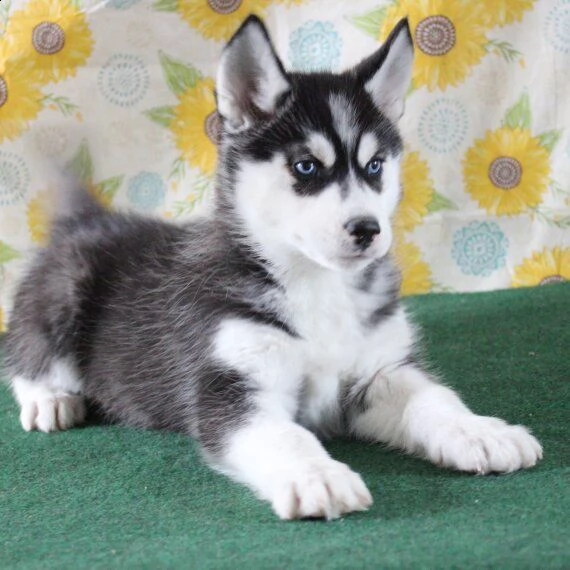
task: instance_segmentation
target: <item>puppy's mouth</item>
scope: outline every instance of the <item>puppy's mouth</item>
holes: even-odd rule
[[[365,250],[359,249],[355,250],[341,253],[343,254],[337,256],[337,259],[341,260],[345,262],[357,261],[368,260],[372,260],[378,258],[380,253],[376,247],[371,247]]]
[[[334,270],[341,270],[356,271],[361,269],[373,261],[382,256],[377,247],[372,247],[365,249],[350,247],[346,247],[338,248],[336,252],[326,252],[319,249],[307,247],[299,235],[297,235],[296,246],[304,256],[321,266]]]
[[[372,254],[372,252],[358,252],[353,254],[347,255],[338,256],[335,261],[340,268],[357,270],[361,269],[376,259],[376,256]]]
[[[364,252],[359,252],[349,255],[343,255],[338,257],[338,259],[344,262],[356,261],[368,259],[372,259],[372,256],[369,255]]]

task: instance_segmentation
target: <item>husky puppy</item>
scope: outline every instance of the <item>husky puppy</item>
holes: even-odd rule
[[[259,18],[249,17],[222,52],[217,79],[217,104],[222,126],[214,215],[184,226],[106,210],[84,192],[73,192],[67,209],[54,223],[50,244],[39,253],[17,293],[6,342],[6,361],[24,430],[65,430],[85,419],[85,399],[99,407],[110,420],[132,426],[178,430],[196,439],[211,465],[248,486],[283,519],[322,517],[330,519],[369,507],[373,499],[359,475],[329,456],[318,438],[342,434],[395,446],[448,468],[477,473],[508,472],[535,465],[542,454],[540,443],[524,428],[472,413],[455,393],[421,368],[416,355],[416,331],[398,300],[400,277],[389,255],[392,239],[390,220],[400,198],[399,163],[403,146],[396,124],[402,114],[412,66],[413,45],[407,21],[401,21],[378,51],[345,73],[294,73],[285,71]]]

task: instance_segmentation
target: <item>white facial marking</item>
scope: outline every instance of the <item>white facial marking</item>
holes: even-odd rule
[[[357,123],[353,108],[349,100],[344,96],[337,94],[332,94],[329,98],[329,103],[335,129],[342,141],[347,145],[350,150],[353,146],[357,136]]]
[[[373,133],[367,132],[361,136],[358,146],[357,157],[358,164],[362,168],[364,168],[370,160],[374,157],[378,150],[378,142],[376,137]]]
[[[385,199],[383,206],[388,212],[391,217],[399,203],[401,194],[400,181],[400,167],[401,155],[387,157],[384,162],[382,175],[383,179],[383,189],[382,193]]]
[[[375,217],[380,225],[381,233],[366,251],[363,260],[384,257],[392,244],[391,218],[400,199],[399,156],[389,156],[385,159],[382,177],[382,192],[378,192],[355,180],[350,183],[354,191],[343,197],[339,183],[332,183],[314,196],[301,196],[296,193],[294,187],[295,181],[284,156],[276,155],[271,161],[260,163],[244,162],[237,178],[236,191],[238,214],[255,243],[259,244],[260,252],[277,266],[288,267],[302,255],[324,268],[339,269],[346,267],[347,258],[355,254],[354,243],[343,227],[351,217],[368,216]]]
[[[311,134],[308,140],[308,147],[312,155],[320,161],[325,167],[329,168],[333,166],[336,160],[336,154],[332,144],[324,135],[315,132]]]

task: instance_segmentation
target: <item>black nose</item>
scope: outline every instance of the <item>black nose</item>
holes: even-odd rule
[[[349,234],[354,237],[356,245],[358,245],[361,249],[365,249],[369,247],[374,239],[380,232],[380,227],[378,221],[372,217],[360,217],[351,219],[343,226]]]

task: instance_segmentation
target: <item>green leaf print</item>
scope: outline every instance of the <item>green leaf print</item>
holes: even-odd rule
[[[145,116],[161,126],[168,128],[174,118],[174,106],[163,106],[161,107],[156,107],[148,110],[144,112]]]
[[[429,213],[431,213],[442,210],[457,210],[457,207],[453,201],[434,190],[432,198],[430,202],[427,207]]]
[[[65,116],[69,116],[80,107],[70,102],[68,98],[61,96],[56,96],[53,94],[48,94],[42,98],[41,103],[45,106],[53,106],[57,108]]]
[[[11,0],[2,0],[0,3],[0,36],[3,36],[8,20],[9,14],[11,6]]]
[[[185,200],[175,201],[173,205],[173,213],[174,217],[179,217],[191,214],[199,203],[201,203],[210,190],[212,183],[212,178],[202,175],[200,175],[193,186],[191,194],[187,196]]]
[[[160,61],[169,87],[174,94],[179,95],[183,93],[186,89],[195,87],[197,82],[202,76],[200,72],[194,67],[171,58],[162,52],[159,52]]]
[[[538,135],[537,139],[538,138],[541,145],[548,150],[550,154],[561,137],[562,135],[562,130],[550,130]]]
[[[181,156],[173,161],[170,173],[168,178],[173,178],[178,181],[184,178],[186,171],[186,163],[183,157]]]
[[[512,129],[523,128],[530,129],[532,121],[530,103],[528,92],[525,91],[517,103],[507,110],[504,121],[504,125]]]
[[[83,183],[90,183],[93,178],[93,165],[87,142],[83,140],[77,152],[67,164],[67,169]]]
[[[107,205],[111,203],[116,193],[122,184],[124,176],[120,175],[122,176],[117,176],[106,179],[100,182],[94,186],[94,191],[102,198],[103,202]]]
[[[154,9],[158,11],[169,12],[175,12],[178,8],[178,0],[159,0],[153,5]]]
[[[553,180],[550,183],[550,188],[553,193],[556,197],[566,198],[570,200],[570,185],[568,188],[564,188],[561,184]],[[569,203],[570,206],[570,202]]]
[[[565,230],[570,229],[570,215],[561,215],[560,211],[544,207],[535,207],[530,209],[532,212],[540,222]]]
[[[522,56],[521,52],[515,49],[509,42],[492,39],[485,45],[485,49],[490,53],[494,53],[504,58],[507,62],[511,63],[515,61],[520,60]]]
[[[4,242],[0,240],[0,265],[8,262],[21,256],[16,250],[9,246]]]
[[[384,6],[361,15],[349,17],[349,21],[355,26],[368,35],[375,39],[379,38],[381,27],[384,21],[386,13],[386,7]]]

